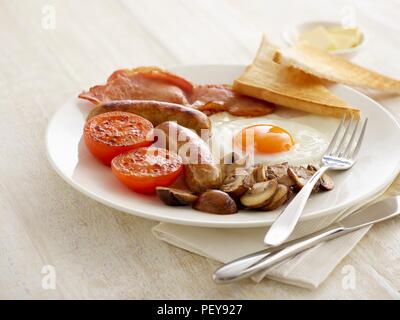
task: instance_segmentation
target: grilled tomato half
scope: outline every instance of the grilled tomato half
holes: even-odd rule
[[[137,115],[130,113],[115,111],[117,112],[110,112],[98,115],[88,120],[85,125],[84,130],[84,140],[90,152],[99,160],[103,163],[109,166],[113,158],[122,153],[130,150],[151,145],[153,142],[153,126],[151,122]]]
[[[156,186],[169,186],[176,180],[183,170],[182,160],[180,156],[172,152],[161,148],[149,147],[147,148],[141,148],[124,153],[118,156],[112,160],[112,171],[117,178],[125,185],[136,192],[140,193],[149,194],[155,193]]]

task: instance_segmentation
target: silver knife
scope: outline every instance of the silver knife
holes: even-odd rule
[[[378,222],[392,218],[400,214],[400,196],[385,199],[359,210],[347,217],[321,230],[304,237],[291,241],[279,246],[265,249],[238,259],[226,264],[215,271],[212,277],[216,283],[227,283],[236,281],[253,275],[258,272],[266,269],[280,262],[317,244],[343,235]]]

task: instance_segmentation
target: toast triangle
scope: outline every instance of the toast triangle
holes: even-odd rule
[[[361,88],[372,89],[400,94],[400,81],[380,74],[353,63],[341,57],[333,55],[325,51],[304,42],[302,42],[294,46],[286,49],[280,50],[275,58],[282,64],[296,68],[314,76],[331,81]]]
[[[344,101],[334,95],[325,87],[320,79],[314,76],[297,69],[274,62],[279,55],[279,49],[268,41],[268,39],[264,36],[256,57],[252,64],[246,68],[245,72],[234,81],[233,89],[240,93],[287,107],[320,115],[337,117],[341,117],[347,113],[353,114],[356,118],[360,118],[360,111],[347,105]]]

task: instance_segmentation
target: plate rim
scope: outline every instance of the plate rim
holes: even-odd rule
[[[49,143],[49,133],[56,117],[67,103],[72,100],[76,101],[76,98],[72,98],[64,103],[54,113],[48,123],[46,129],[45,137],[46,143],[46,156],[50,164],[57,174],[68,184],[86,196],[102,204],[120,211],[144,218],[160,222],[166,222],[176,224],[202,227],[225,228],[248,228],[265,227],[272,224],[267,221],[251,221],[247,222],[239,221],[232,221],[227,223],[226,221],[215,221],[211,222],[201,221],[194,221],[191,219],[180,218],[179,220],[151,213],[135,210],[129,210],[117,204],[98,196],[69,177],[60,169],[52,157],[50,152]],[[384,191],[394,180],[400,172],[400,157],[396,167],[386,180],[380,185],[373,190],[365,194],[357,200],[349,201],[329,209],[312,212],[305,216],[300,217],[300,221],[305,221],[314,219],[329,215],[361,203],[372,196]],[[379,103],[365,94],[351,87],[337,83],[338,86],[343,87],[359,95],[373,103],[378,105],[380,109],[397,127],[400,134],[400,124],[390,112]],[[242,64],[186,64],[170,66],[169,69],[173,70],[177,68],[209,67],[242,68],[246,66]]]

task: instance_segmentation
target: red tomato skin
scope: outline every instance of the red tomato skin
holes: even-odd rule
[[[92,155],[106,166],[111,166],[111,163],[114,158],[122,153],[142,147],[150,146],[154,142],[150,141],[143,141],[142,143],[136,144],[132,146],[111,146],[103,143],[93,138],[88,134],[84,134],[84,139],[85,143],[89,150]]]
[[[118,170],[118,166],[117,162],[119,157],[125,156],[122,154],[117,157],[113,159],[111,167],[113,173],[120,182],[133,191],[138,193],[150,195],[156,193],[156,187],[161,186],[166,187],[171,185],[183,172],[183,166],[181,163],[175,171],[167,173],[161,176],[154,177],[134,175],[128,175],[123,173]],[[136,151],[141,150],[137,149]]]
[[[93,132],[90,127],[92,121],[96,121],[96,118],[105,118],[108,116],[126,114],[126,113],[116,111],[118,112],[112,112],[101,114],[91,119],[86,122],[83,135],[85,144],[92,155],[101,162],[107,166],[111,166],[111,160],[120,154],[137,148],[150,146],[154,142],[150,140],[145,140],[127,145],[114,145],[111,143],[107,143],[103,141],[96,138]],[[141,119],[143,122],[147,123],[147,127],[151,128],[150,133],[154,129],[149,121],[136,115],[132,114],[127,114],[129,116],[137,119]]]
[[[137,180],[134,182],[128,177],[124,175],[119,172],[112,166],[112,170],[113,174],[117,177],[117,179],[127,187],[135,192],[150,195],[155,194],[156,187],[160,186],[167,187],[171,185],[183,172],[183,166],[181,166],[179,170],[167,176],[162,179],[155,179],[155,178],[147,180],[140,179],[136,177]]]

